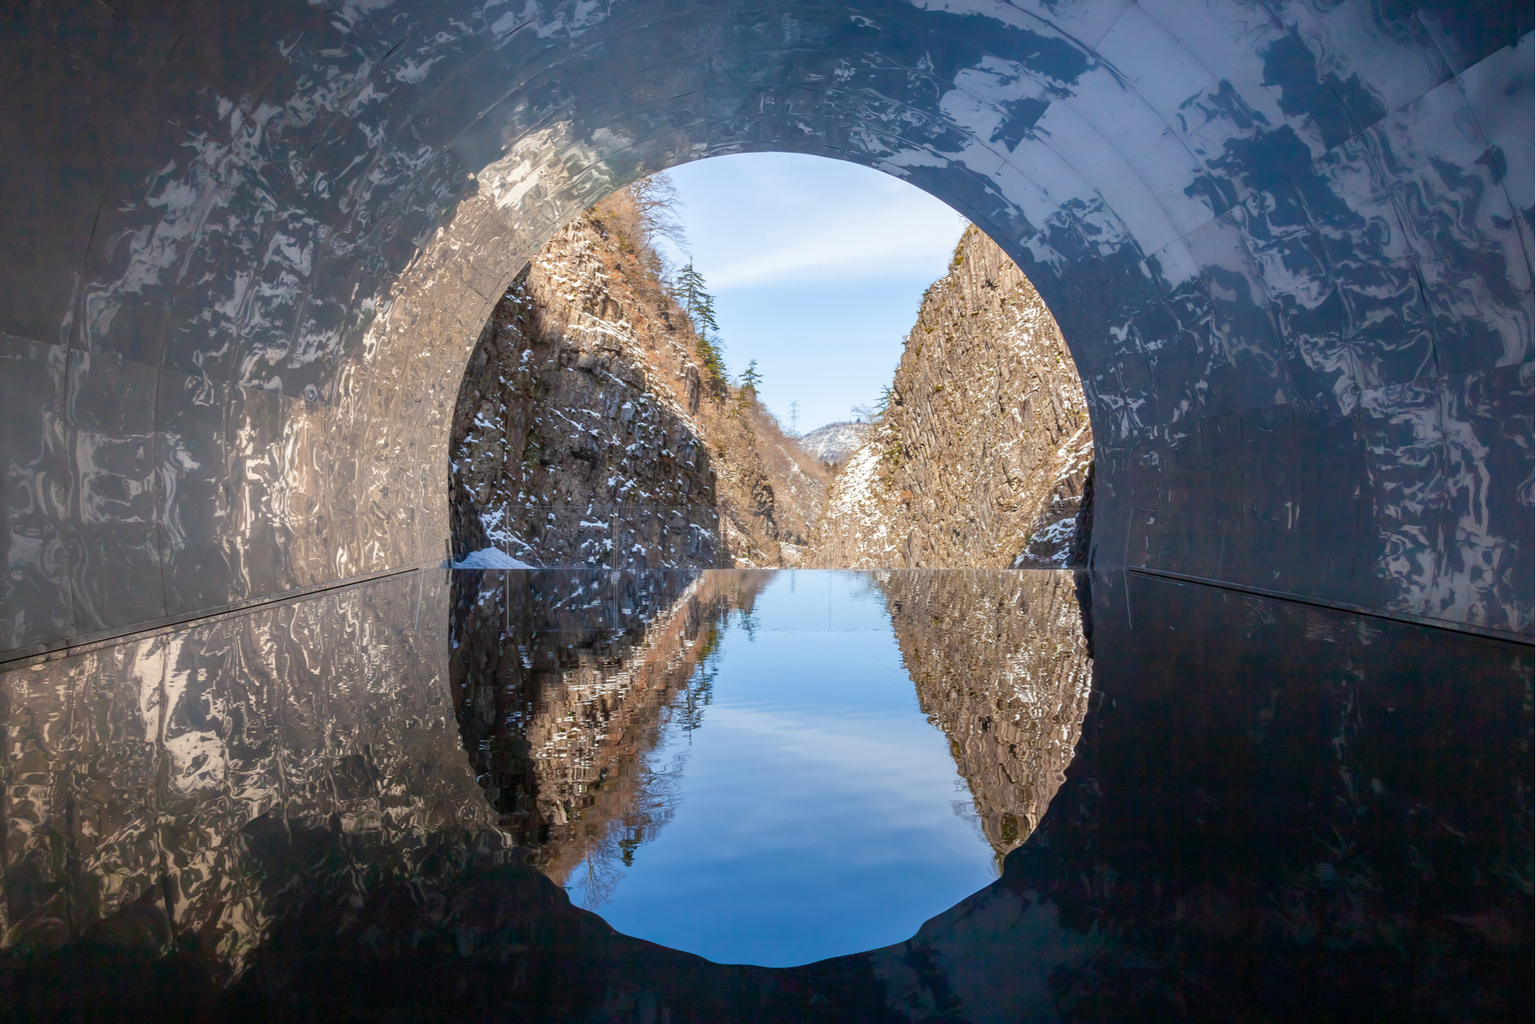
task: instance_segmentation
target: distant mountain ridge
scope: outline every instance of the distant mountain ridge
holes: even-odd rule
[[[798,439],[801,448],[821,461],[841,466],[868,439],[873,429],[870,423],[858,421],[844,421],[828,424],[802,435]]]

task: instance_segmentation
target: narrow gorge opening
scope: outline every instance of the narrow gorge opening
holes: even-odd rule
[[[469,359],[454,413],[450,476],[455,590],[451,673],[466,750],[500,823],[550,879],[622,932],[721,961],[786,966],[892,943],[999,877],[1005,857],[1030,836],[1064,775],[1086,708],[1091,672],[1074,574],[1084,562],[1093,437],[1082,386],[1055,320],[1023,273],[989,237],[913,187],[866,168],[801,155],[753,154],[705,161],[634,183],[584,210],[532,257],[500,298]]]
[[[11,5],[1,46],[0,293],[0,825],[0,1020],[419,1021],[1458,1021],[1532,1020],[1533,930],[1533,269],[1536,6],[1504,0],[880,0],[725,2],[285,0],[140,4],[47,0]],[[1048,415],[1022,379],[973,372],[986,324],[1014,322],[979,236],[953,260],[954,228],[887,339],[910,335],[831,415],[800,413],[854,441],[814,515],[816,467],[797,460],[779,385],[855,381],[852,362],[778,365],[779,344],[750,342],[721,265],[698,247],[687,315],[712,291],[726,342],[721,387],[670,296],[648,303],[600,204],[647,171],[691,172],[756,150],[815,155],[885,172],[960,210],[1022,268],[1069,341],[1093,423],[1092,533],[1077,529],[1067,571],[1005,569],[1067,531],[1047,453],[1088,441],[1054,405],[1051,444],[1003,450]],[[789,863],[783,842],[822,838],[822,894],[761,884],[759,908],[824,901],[816,942],[710,954],[778,963],[879,941],[884,947],[785,969],[715,962],[617,932],[567,897],[617,892],[679,847],[701,856],[674,879]],[[772,930],[715,891],[659,900],[739,939]],[[523,265],[494,336],[516,359],[465,363]],[[876,430],[843,428],[887,384],[893,398]],[[879,874],[905,854],[911,874],[942,881],[924,894]],[[955,565],[996,568],[790,569],[785,564]],[[807,766],[835,763],[834,785],[805,785]]]
[[[1087,405],[1073,360],[1044,302],[1016,265],[978,229],[955,222],[952,242],[906,301],[918,308],[884,338],[829,339],[831,345],[889,373],[844,386],[841,419],[798,430],[809,403],[830,420],[837,402],[802,400],[843,371],[824,353],[808,353],[797,363],[780,358],[765,382],[757,363],[775,347],[758,323],[747,346],[734,339],[743,319],[789,320],[747,300],[736,323],[716,306],[708,281],[717,269],[694,259],[685,235],[686,204],[664,174],[627,187],[586,210],[539,251],[501,297],[469,359],[453,418],[450,486],[454,559],[461,564],[600,567],[1041,568],[1069,565],[1093,449]],[[757,263],[827,258],[793,251],[770,253]],[[851,264],[869,255],[842,237]],[[706,160],[749,164],[770,154]],[[873,171],[842,164],[848,174],[885,178]],[[802,166],[832,163],[816,157],[793,157]]]

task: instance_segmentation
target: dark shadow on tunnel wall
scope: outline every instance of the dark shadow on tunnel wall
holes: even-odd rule
[[[509,278],[563,220],[638,175],[711,154],[780,148],[856,161],[903,177],[951,204],[998,241],[1041,291],[1068,340],[1087,390],[1099,454],[1093,565],[1141,567],[1504,636],[1532,634],[1532,11],[1526,3],[1272,4],[970,3],[954,10],[868,0],[843,5],[644,3],[369,5],[187,3],[128,9],[63,0],[13,11],[0,50],[0,128],[8,153],[0,196],[0,437],[6,525],[0,532],[0,652],[27,653],[441,558],[449,532],[443,482],[451,405],[469,348]]]

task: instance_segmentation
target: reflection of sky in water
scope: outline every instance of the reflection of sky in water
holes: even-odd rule
[[[993,880],[993,851],[968,816],[971,802],[943,734],[925,719],[902,661],[882,597],[867,574],[779,572],[757,599],[751,617],[733,613],[713,663],[713,695],[699,728],[689,733],[674,724],[649,759],[656,771],[672,764],[676,815],[624,865],[617,861],[575,869],[567,880],[573,901],[594,908],[619,931],[721,961],[777,966],[795,964],[902,941],[926,920]]]
[[[44,1021],[154,1017],[220,1020],[535,1020],[864,1021],[895,1001],[900,1019],[1054,1020],[1068,998],[1073,1019],[1163,1019],[1531,1021],[1531,648],[1143,575],[1095,574],[1091,712],[1076,600],[1086,582],[1063,572],[907,571],[837,575],[754,570],[648,574],[543,571],[400,574],[0,672],[7,750],[0,1020]],[[938,909],[934,926],[897,946],[784,972],[719,965],[611,933],[555,895],[589,849],[599,851],[620,927],[718,957],[780,962],[903,939]],[[998,853],[1039,823],[1036,840],[1008,860],[1008,879],[948,907],[986,878],[987,851],[948,810],[966,796],[911,704],[913,691],[941,728]],[[1042,821],[1072,744],[1079,765]],[[880,596],[885,599],[908,671],[897,669]],[[642,765],[677,767],[658,781]]]

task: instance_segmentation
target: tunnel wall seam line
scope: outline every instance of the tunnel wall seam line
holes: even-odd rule
[[[1370,609],[1360,606],[1261,588],[1225,581],[1147,567],[1128,567],[1126,573],[1191,583],[1278,600],[1391,621],[1405,623],[1483,637],[1489,639],[1526,646],[1536,646],[1536,637],[1497,628],[1457,622],[1408,612],[1394,612]]]
[[[322,583],[196,612],[167,617],[127,627],[82,634],[59,641],[0,653],[0,672],[14,671],[53,661],[139,641],[181,630],[197,623],[207,623],[249,614],[266,608],[297,601],[330,591],[341,590],[411,573],[443,568],[441,562],[422,562],[363,575]]]

